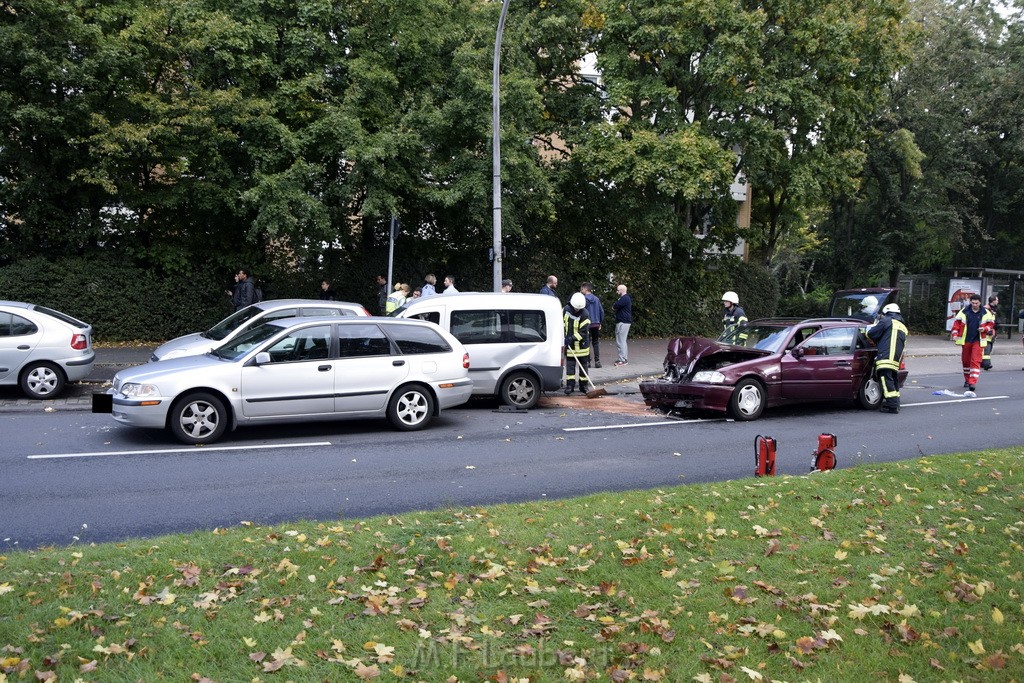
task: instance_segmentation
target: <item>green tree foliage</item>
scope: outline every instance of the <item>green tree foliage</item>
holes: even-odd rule
[[[1022,71],[1013,58],[1014,36],[1020,36],[1020,24],[1007,24],[990,3],[947,3],[940,0],[918,0],[913,4],[911,58],[889,85],[887,100],[874,117],[868,155],[856,191],[836,194],[826,229],[829,236],[828,270],[840,286],[882,281],[895,285],[901,272],[927,271],[949,265],[1019,267],[1021,240],[1011,226],[1020,207],[1020,108]]]
[[[717,319],[720,289],[742,289],[733,256],[736,204],[728,192],[738,173],[753,185],[752,259],[804,292],[817,286],[808,273],[843,281],[942,262],[950,252],[950,235],[961,235],[973,254],[1006,257],[1023,246],[1011,227],[1020,207],[1021,32],[1019,22],[1001,22],[984,2],[966,7],[916,0],[917,42],[909,43],[903,0],[658,0],[527,0],[512,6],[505,32],[501,73],[504,269],[522,291],[534,291],[549,272],[559,275],[567,291],[590,279],[608,300],[614,282],[627,282],[638,300],[637,334],[701,329]],[[214,302],[239,263],[252,269],[271,295],[312,295],[322,274],[333,280],[341,297],[373,305],[375,274],[385,270],[390,216],[401,216],[395,276],[416,286],[426,272],[457,275],[462,289],[489,289],[491,276],[491,59],[500,3],[480,0],[366,0],[355,2],[252,0],[0,0],[0,130],[0,267],[32,258],[108,254],[167,281],[209,273]],[[760,304],[753,287],[748,313],[771,314],[775,296]],[[601,79],[583,79],[579,64],[594,54]],[[878,259],[871,250],[884,239],[898,258]]]

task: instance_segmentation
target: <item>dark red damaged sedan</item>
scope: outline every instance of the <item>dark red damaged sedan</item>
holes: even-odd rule
[[[876,350],[865,334],[864,320],[823,318],[803,320],[764,319],[752,321],[719,340],[697,337],[678,337],[669,342],[664,378],[641,382],[640,389],[647,405],[665,410],[706,410],[727,412],[736,419],[745,421],[757,419],[766,408],[792,403],[852,400],[865,409],[878,409],[882,399],[880,385],[872,373]],[[904,384],[908,373],[901,363],[898,383]]]

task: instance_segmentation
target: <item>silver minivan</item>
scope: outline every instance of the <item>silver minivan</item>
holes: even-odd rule
[[[563,340],[562,305],[556,297],[541,294],[468,292],[455,294],[443,294],[410,300],[394,313],[394,317],[423,319],[434,323],[450,333],[467,348],[470,358],[470,377],[473,381],[473,396],[495,396],[506,405],[526,409],[534,407],[544,391],[555,391],[561,387],[563,363]]]

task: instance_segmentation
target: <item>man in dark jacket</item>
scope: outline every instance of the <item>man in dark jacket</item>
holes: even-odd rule
[[[233,294],[233,303],[236,311],[240,310],[252,304],[257,302],[257,298],[254,283],[246,269],[243,268],[237,273],[238,281]]]
[[[603,306],[598,298],[593,293],[593,285],[589,282],[584,282],[581,286],[581,291],[584,295],[586,302],[585,308],[590,322],[590,327],[589,331],[590,335],[595,368],[601,368],[602,366],[600,359],[600,345],[599,338],[604,316]]]
[[[880,407],[882,411],[897,414],[900,407],[900,394],[898,380],[898,371],[902,362],[908,331],[897,304],[891,302],[883,308],[878,322],[868,330],[868,335],[875,343],[877,347],[875,366],[883,394],[883,400]]]

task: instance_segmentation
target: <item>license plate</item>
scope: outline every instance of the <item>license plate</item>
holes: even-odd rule
[[[92,413],[112,413],[113,409],[113,394],[103,393],[92,393]]]

